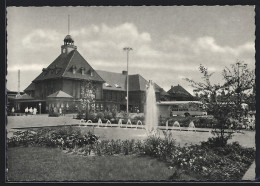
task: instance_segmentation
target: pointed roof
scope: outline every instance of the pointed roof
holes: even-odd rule
[[[77,50],[74,50],[67,54],[65,53],[60,54],[48,67],[43,69],[41,74],[32,81],[34,82],[48,79],[65,78],[81,80],[90,80],[95,81],[104,82],[103,80],[89,64],[80,54]],[[85,69],[85,72],[82,76],[81,69]],[[76,68],[76,72],[74,75],[72,68]],[[90,70],[92,72],[92,76],[90,72]]]
[[[23,91],[34,91],[35,89],[35,85],[36,84],[32,83]]]
[[[52,94],[51,94],[48,96],[46,97],[51,98],[74,98],[72,96],[60,90],[56,92]]]
[[[179,84],[176,86],[172,86],[170,90],[166,92],[172,95],[180,96],[185,97],[193,97],[190,93],[181,86]]]
[[[100,70],[96,70],[98,74],[103,78],[106,83],[103,84],[103,89],[106,90],[127,91],[127,81],[126,74],[112,72]],[[146,91],[148,83],[148,81],[138,74],[133,74],[135,75],[129,75],[129,91]],[[155,86],[156,92],[159,92],[163,89],[155,83]]]

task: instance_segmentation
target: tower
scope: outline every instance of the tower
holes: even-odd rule
[[[19,97],[20,95],[20,69],[18,69],[18,89],[16,97]]]
[[[61,53],[69,54],[72,51],[77,49],[77,46],[74,45],[74,41],[70,34],[69,35],[70,29],[70,15],[68,15],[68,34],[64,39],[64,45],[61,46]]]

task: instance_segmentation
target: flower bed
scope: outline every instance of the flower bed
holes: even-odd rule
[[[41,129],[34,131],[27,130],[15,132],[13,136],[8,139],[8,147],[21,146],[36,146],[59,147],[73,153],[83,155],[90,155],[91,153],[98,156],[109,155],[125,155],[136,154],[150,156],[158,158],[166,162],[172,166],[177,166],[179,171],[184,171],[187,175],[192,174],[192,176],[196,175],[199,180],[216,180],[223,181],[240,180],[255,158],[255,148],[244,148],[237,143],[227,144],[223,147],[217,144],[217,140],[214,138],[210,138],[207,142],[203,142],[199,145],[194,145],[182,147],[176,145],[176,143],[171,134],[164,131],[164,137],[162,138],[156,134],[150,135],[144,141],[136,140],[104,140],[100,141],[97,136],[90,132],[86,134],[82,134],[79,128],[68,126],[56,129]],[[177,178],[173,176],[172,179],[176,180]]]

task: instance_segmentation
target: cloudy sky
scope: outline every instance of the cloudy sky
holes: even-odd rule
[[[194,6],[188,7],[179,6],[167,7],[141,7],[7,7],[7,62],[8,66],[7,89],[17,91],[18,68],[21,70],[21,90],[23,91],[31,82],[45,68],[60,54],[60,49],[64,38],[68,33],[68,15],[70,15],[70,33],[75,41],[79,51],[94,69],[120,72],[126,69],[126,53],[121,49],[126,46],[132,47],[134,51],[130,51],[129,68],[129,74],[140,74],[147,80],[151,79],[167,91],[174,85],[180,84],[192,94],[192,89],[183,78],[187,77],[199,81],[201,76],[198,70],[199,63],[207,66],[210,72],[215,72],[213,77],[215,82],[221,82],[221,71],[224,67],[241,60],[248,64],[252,70],[255,66],[255,56],[254,42],[255,38],[254,6],[208,6],[198,7]]]

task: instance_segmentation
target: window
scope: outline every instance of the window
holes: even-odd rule
[[[90,72],[90,76],[93,76],[93,70],[91,68]]]
[[[73,74],[77,73],[76,72],[76,65],[75,67],[73,64],[72,69]]]
[[[81,67],[81,74],[84,75],[85,73],[85,68]]]
[[[116,89],[117,88],[121,88],[121,86],[117,84],[115,84]]]
[[[105,83],[106,88],[107,87],[111,87],[111,85],[107,83]]]

